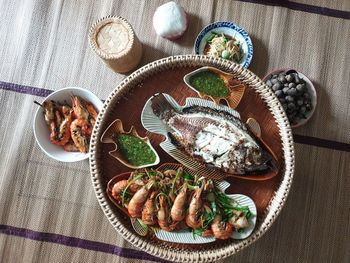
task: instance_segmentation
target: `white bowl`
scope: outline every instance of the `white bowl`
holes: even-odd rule
[[[39,105],[35,114],[33,126],[34,131],[34,135],[38,144],[43,151],[50,157],[56,160],[64,162],[74,162],[86,159],[89,157],[89,153],[72,152],[68,152],[64,151],[63,147],[52,144],[49,139],[50,135],[50,131],[48,126],[44,119],[43,110]],[[73,94],[81,97],[86,100],[91,102],[99,112],[102,109],[103,103],[98,97],[88,90],[78,87],[67,87],[56,91],[51,94],[45,98],[42,102],[50,100],[61,102],[67,101],[69,105]]]
[[[246,30],[234,23],[230,22],[223,21],[219,21],[210,24],[203,28],[196,38],[194,46],[194,50],[195,54],[203,55],[205,47],[207,43],[207,39],[211,32],[214,32],[218,34],[224,34],[233,37],[237,40],[242,44],[243,56],[239,64],[245,68],[248,68],[252,60],[253,54],[253,45],[250,37]]]
[[[302,126],[308,122],[314,114],[317,104],[317,93],[315,88],[313,84],[309,78],[305,75],[299,71],[292,68],[281,68],[283,69],[279,69],[271,71],[271,72],[264,76],[265,77],[261,80],[266,83],[267,80],[271,79],[273,75],[282,73],[290,71],[294,71],[297,72],[300,77],[300,78],[304,80],[306,84],[306,87],[310,95],[311,102],[312,106],[312,109],[308,112],[306,114],[306,118],[304,119],[299,120],[299,122],[295,124],[291,124],[291,128],[294,129]]]

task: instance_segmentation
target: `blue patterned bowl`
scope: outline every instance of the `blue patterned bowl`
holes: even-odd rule
[[[253,47],[251,39],[248,34],[244,29],[237,25],[231,22],[225,22],[219,21],[208,25],[201,31],[197,37],[195,42],[194,47],[195,54],[204,55],[204,49],[207,43],[207,39],[211,32],[218,33],[218,34],[222,33],[232,37],[239,41],[242,44],[243,56],[239,64],[246,68],[250,65],[253,55]]]

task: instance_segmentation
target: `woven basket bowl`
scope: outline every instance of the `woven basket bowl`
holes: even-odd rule
[[[92,182],[99,204],[110,222],[120,235],[132,244],[148,253],[163,259],[173,262],[211,262],[225,258],[234,254],[253,243],[265,233],[271,226],[280,212],[285,202],[291,186],[294,172],[294,145],[290,125],[281,105],[273,93],[255,74],[239,65],[226,60],[206,56],[194,55],[180,55],[178,56],[173,56],[158,60],[144,66],[127,77],[116,87],[106,100],[103,108],[98,116],[91,138],[90,149],[90,169]],[[200,67],[202,66],[212,66],[231,73],[238,79],[244,83],[256,93],[266,105],[272,115],[277,127],[281,142],[284,167],[281,171],[281,177],[278,186],[268,204],[263,214],[259,216],[259,222],[251,235],[247,238],[243,240],[228,240],[224,242],[217,241],[206,247],[195,246],[177,245],[161,241],[151,237],[141,237],[136,234],[128,224],[130,224],[116,209],[108,197],[106,193],[107,182],[102,173],[103,167],[101,167],[102,159],[106,158],[101,151],[100,137],[103,132],[103,127],[107,127],[106,118],[118,101],[142,81],[153,75],[158,74],[166,70],[174,70],[185,67]]]

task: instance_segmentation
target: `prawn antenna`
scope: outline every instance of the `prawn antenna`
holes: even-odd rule
[[[38,102],[35,100],[34,99],[34,103],[40,106],[41,107],[43,107],[43,105]]]

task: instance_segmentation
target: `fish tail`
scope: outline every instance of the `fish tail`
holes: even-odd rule
[[[274,170],[280,169],[279,168],[279,164],[277,160],[272,155],[265,153],[265,154],[269,156],[265,159],[267,160],[266,163],[269,168],[269,169]]]
[[[166,122],[175,110],[173,106],[168,101],[164,94],[156,94],[146,102],[141,114],[141,120],[142,124],[146,130],[156,133],[166,135],[171,129]]]
[[[160,93],[155,95],[154,96],[151,100],[151,107],[155,115],[161,118],[165,115],[163,114],[174,110],[174,108],[168,101],[164,95],[165,94]]]

